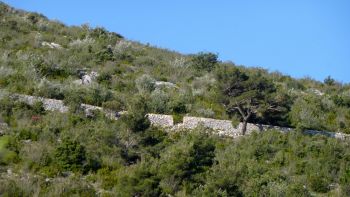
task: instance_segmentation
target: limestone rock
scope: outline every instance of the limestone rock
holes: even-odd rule
[[[170,88],[175,88],[176,86],[174,83],[162,81],[156,81],[155,83],[155,87],[158,88],[163,88],[161,87]]]
[[[50,43],[45,41],[41,43],[42,46],[46,46],[53,49],[60,49],[63,47],[61,45],[53,42]]]
[[[98,73],[93,71],[92,72],[88,74],[84,73],[79,73],[81,79],[73,81],[73,83],[80,85],[88,85],[92,83],[94,79],[95,80],[98,76]]]
[[[152,125],[157,126],[166,127],[170,127],[174,126],[174,124],[173,117],[170,115],[154,114],[147,114],[147,116]]]

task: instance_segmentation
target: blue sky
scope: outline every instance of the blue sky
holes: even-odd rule
[[[5,0],[9,5],[26,10],[39,12],[52,19],[56,19],[68,25],[79,25],[87,22],[92,26],[102,26],[111,31],[117,32],[129,39],[185,53],[196,53],[200,51],[208,51],[218,53],[221,60],[230,60],[237,64],[249,66],[257,66],[265,68],[271,71],[278,71],[298,78],[309,76],[318,80],[322,80],[329,75],[341,82],[350,83],[350,0],[291,0],[287,1],[275,0],[211,0],[178,0],[174,1],[154,0],[143,1],[139,0],[55,0],[46,1],[32,0]]]

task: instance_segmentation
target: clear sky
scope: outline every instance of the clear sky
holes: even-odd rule
[[[207,51],[217,53],[222,61],[230,60],[237,64],[262,67],[272,71],[278,71],[298,78],[309,76],[318,80],[322,80],[329,75],[341,82],[350,83],[350,0],[219,0],[178,0],[174,1],[158,0],[126,0],[122,1],[114,0],[3,0],[10,5],[24,10],[40,12],[51,19],[56,19],[68,25],[79,25],[88,22],[92,27],[101,26],[118,33],[129,39],[185,53],[196,53],[200,51]]]

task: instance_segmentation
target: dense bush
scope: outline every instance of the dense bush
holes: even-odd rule
[[[193,56],[192,60],[192,64],[194,68],[200,71],[208,71],[208,72],[212,71],[215,67],[215,66],[218,61],[218,55],[211,53],[207,53],[201,52],[194,56]]]
[[[85,148],[76,141],[74,141],[67,139],[63,139],[60,145],[56,148],[55,153],[55,161],[60,169],[64,170],[73,171],[82,171],[84,163],[86,162],[86,153]]]

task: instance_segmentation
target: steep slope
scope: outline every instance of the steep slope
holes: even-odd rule
[[[306,78],[298,80],[278,73],[272,73],[260,68],[249,68],[218,60],[217,54],[203,53],[186,55],[127,40],[122,36],[99,27],[93,29],[87,25],[77,26],[67,26],[57,21],[51,21],[39,14],[14,9],[0,2],[0,88],[12,94],[24,94],[62,100],[69,108],[62,113],[44,110],[43,102],[35,102],[30,105],[7,96],[0,100],[0,196],[7,196],[230,196],[350,196],[349,142],[320,136],[307,136],[297,132],[284,134],[274,131],[251,135],[236,139],[211,135],[212,130],[199,127],[190,132],[179,132],[167,133],[163,129],[152,127],[145,115],[149,113],[172,114],[176,122],[181,122],[184,115],[230,120],[234,123],[241,121],[295,127],[299,130],[314,129],[350,133],[350,86],[327,78],[323,83]],[[128,114],[115,121],[110,120],[97,110],[87,116],[80,107],[81,102],[118,111],[127,110]]]

